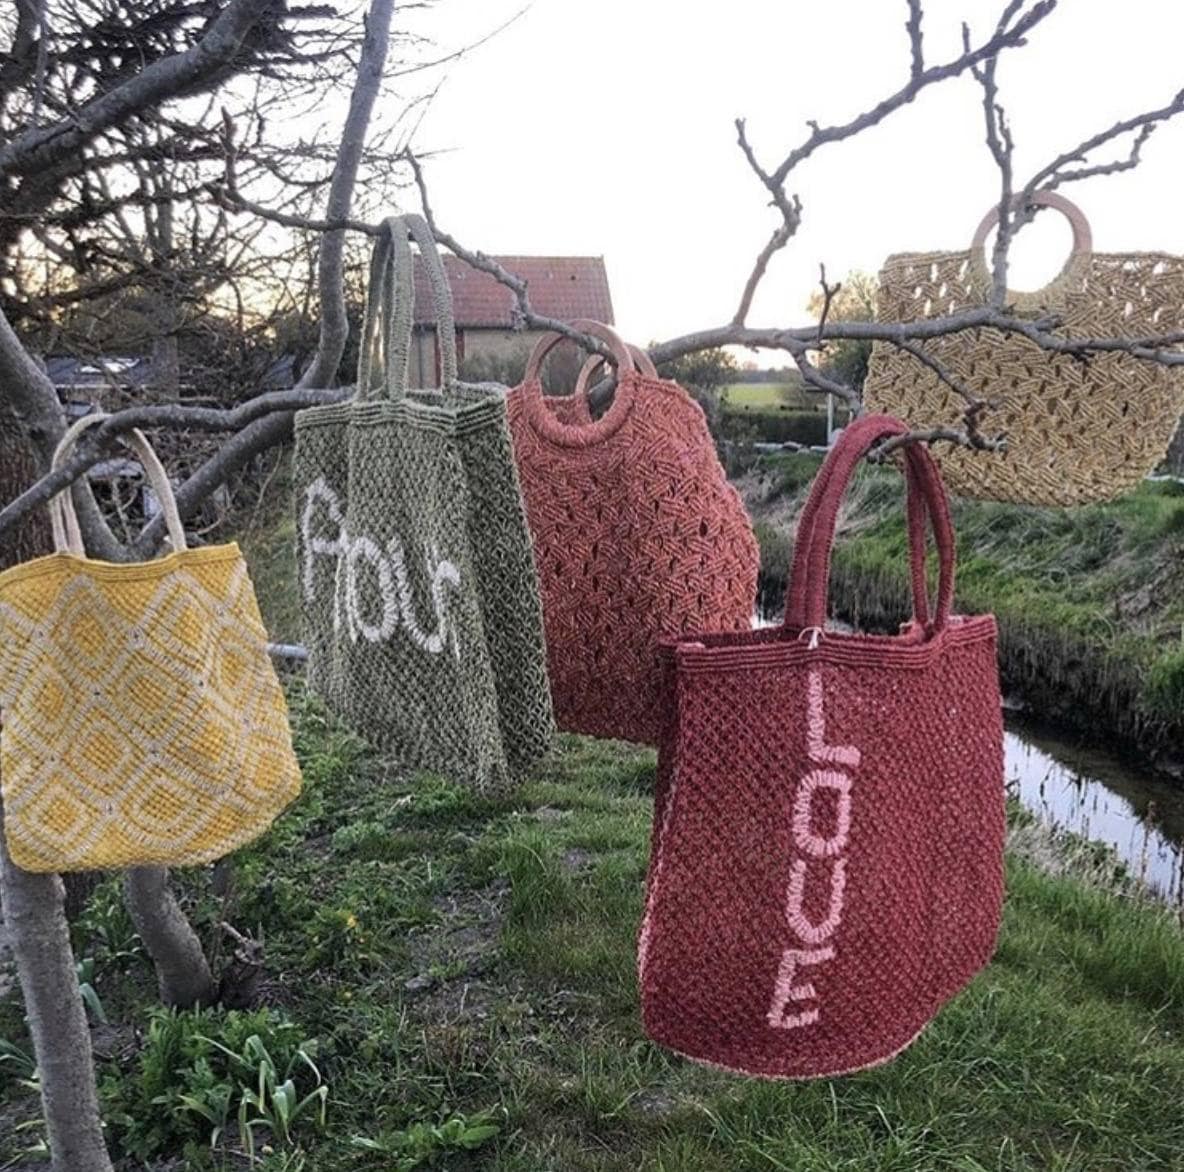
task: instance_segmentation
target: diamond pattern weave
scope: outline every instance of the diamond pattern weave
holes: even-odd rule
[[[14,861],[25,870],[43,872],[204,863],[225,855],[263,832],[300,789],[283,694],[267,654],[266,637],[246,566],[236,545],[226,545],[176,553],[148,563],[113,565],[58,552],[0,574],[0,704],[4,719],[0,758],[7,842]]]

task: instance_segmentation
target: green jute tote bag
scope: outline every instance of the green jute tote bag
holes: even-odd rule
[[[548,750],[554,733],[537,578],[508,428],[504,393],[459,386],[450,291],[445,271],[427,224],[418,215],[387,219],[373,251],[355,397],[342,404],[308,409],[296,415],[297,552],[312,690],[364,737],[389,749],[408,767],[431,770],[487,793],[505,789]],[[442,372],[441,391],[406,389],[413,316],[413,260],[407,233],[415,239],[432,289]]]

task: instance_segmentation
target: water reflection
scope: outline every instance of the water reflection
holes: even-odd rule
[[[1006,775],[1010,788],[1026,806],[1046,822],[1111,847],[1133,873],[1161,898],[1176,903],[1184,903],[1184,791],[1179,784],[1098,748],[1073,744],[1023,721],[1009,717],[1005,745]]]

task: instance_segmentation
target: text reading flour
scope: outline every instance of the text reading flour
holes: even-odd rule
[[[820,669],[812,668],[807,677],[807,753],[811,766],[797,782],[792,815],[792,842],[799,855],[792,863],[785,901],[785,919],[798,942],[783,951],[767,1018],[770,1028],[797,1029],[819,1020],[818,995],[812,981],[801,979],[802,970],[825,964],[836,955],[830,942],[842,919],[846,879],[845,852],[850,832],[852,774],[859,768],[862,753],[854,746],[830,746],[825,741],[824,693]],[[810,920],[804,909],[806,889],[820,883],[827,890],[826,913],[821,921]],[[834,794],[834,811],[827,834],[818,833],[814,807],[815,798],[827,789]]]
[[[304,548],[303,584],[306,597],[316,599],[315,557],[324,556],[335,559],[333,626],[336,632],[344,624],[351,641],[385,642],[401,627],[421,651],[437,656],[448,647],[459,661],[460,649],[457,628],[449,619],[446,588],[459,588],[461,573],[453,562],[441,558],[434,546],[425,546],[425,569],[435,625],[430,628],[417,617],[407,557],[400,537],[394,534],[383,547],[367,536],[349,534],[340,501],[324,478],[318,478],[306,490],[302,521]],[[314,536],[313,527],[319,512],[330,518],[332,537]],[[364,592],[363,581],[369,581],[374,588]]]

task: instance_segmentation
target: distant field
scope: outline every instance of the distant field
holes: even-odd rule
[[[725,409],[735,412],[742,412],[790,409],[825,410],[825,398],[805,393],[798,382],[777,384],[757,383],[732,383],[724,389],[722,400]]]

